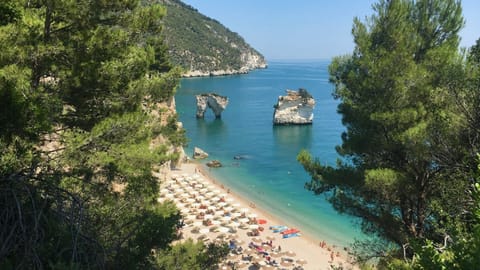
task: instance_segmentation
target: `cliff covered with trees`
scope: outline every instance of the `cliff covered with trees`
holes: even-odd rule
[[[192,7],[183,3],[179,0],[158,0],[167,6],[167,13],[165,19],[165,29],[164,34],[166,43],[173,63],[182,67],[185,71],[185,76],[199,76],[222,75],[245,73],[256,68],[265,68],[267,64],[263,56],[248,44],[244,40],[242,37],[228,29],[219,22],[203,15]]]

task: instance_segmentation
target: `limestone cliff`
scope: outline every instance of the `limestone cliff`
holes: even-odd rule
[[[174,145],[169,140],[168,136],[164,136],[163,134],[159,134],[151,143],[151,148],[160,145],[164,145],[168,146],[167,154],[179,156],[177,160],[172,162],[169,161],[157,168],[161,172],[166,173],[170,171],[170,169],[175,168],[187,159],[187,157],[182,146],[178,145]],[[175,98],[171,96],[167,101],[158,103],[156,104],[156,108],[150,112],[152,115],[155,121],[159,122],[162,126],[167,126],[170,118],[176,118],[177,113],[176,110]],[[183,124],[180,122],[176,122],[176,129],[183,129]]]
[[[242,37],[228,29],[219,22],[203,15],[194,8],[177,0],[158,0],[167,7],[167,14],[164,20],[164,33],[165,41],[168,47],[170,57],[173,63],[180,66],[186,71],[183,77],[228,75],[246,73],[253,69],[260,68],[266,68],[267,64],[263,56],[248,44],[245,41]]]
[[[197,110],[196,117],[199,118],[203,118],[205,113],[207,109],[208,108],[212,109],[216,118],[221,118],[221,114],[228,104],[228,98],[214,93],[208,93],[210,94],[206,94],[196,95],[197,105]]]
[[[290,90],[286,89],[287,95],[278,97],[278,101],[276,105],[274,105],[275,110],[274,111],[273,121],[274,125],[304,124],[312,124],[313,120],[313,110],[315,105],[315,101],[311,95],[304,89],[299,89],[299,91]]]

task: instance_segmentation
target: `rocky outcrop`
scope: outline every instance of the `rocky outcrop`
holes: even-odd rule
[[[222,167],[223,166],[220,161],[216,160],[213,160],[208,162],[207,161],[206,166],[216,168]]]
[[[196,95],[197,105],[197,112],[196,114],[197,118],[203,118],[207,108],[209,108],[213,111],[216,118],[221,118],[221,114],[228,104],[228,98],[214,93],[208,93],[210,94],[206,94]]]
[[[194,147],[193,158],[196,159],[203,159],[208,157],[209,156],[208,153],[207,153],[201,149],[197,147]]]
[[[304,89],[300,89],[297,91],[286,89],[287,95],[278,97],[278,101],[276,105],[274,105],[275,110],[274,111],[273,121],[274,125],[287,125],[294,124],[298,125],[305,124],[312,124],[313,120],[313,110],[315,105],[315,101],[311,95]]]

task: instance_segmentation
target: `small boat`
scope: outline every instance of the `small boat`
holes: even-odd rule
[[[282,226],[284,227],[281,227],[274,229],[273,230],[274,233],[280,232],[280,233],[289,229],[288,228],[287,226]]]
[[[271,230],[278,228],[285,227],[285,225],[273,225],[268,228]]]
[[[286,230],[285,230],[279,233],[284,234],[289,234],[296,233],[300,232],[300,230],[294,228]]]
[[[263,219],[258,219],[257,223],[258,221],[258,224],[266,224],[267,222],[267,220]]]
[[[301,234],[297,232],[298,233],[283,234],[282,238],[290,238],[294,237],[301,236]]]

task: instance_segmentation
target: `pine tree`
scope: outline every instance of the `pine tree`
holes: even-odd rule
[[[353,32],[355,47],[352,55],[334,58],[330,67],[331,82],[335,85],[334,96],[341,101],[338,109],[346,129],[342,136],[342,144],[336,149],[343,158],[336,167],[323,166],[320,161],[311,157],[306,151],[302,151],[297,158],[313,178],[305,187],[317,193],[324,193],[338,211],[361,217],[363,231],[387,241],[381,254],[368,254],[362,259],[367,259],[371,256],[386,256],[392,243],[396,245],[394,256],[403,254],[402,247],[410,257],[413,252],[408,247],[412,241],[429,238],[436,242],[442,241],[446,227],[456,224],[452,214],[462,210],[465,203],[465,196],[457,196],[469,188],[468,179],[457,179],[453,185],[448,164],[443,154],[459,146],[457,130],[463,123],[456,113],[449,91],[449,76],[462,63],[458,53],[458,32],[463,25],[460,2],[456,1],[422,0],[416,1],[393,0],[379,2],[373,6],[375,14],[364,23],[355,18]],[[373,241],[378,245],[384,241]]]

